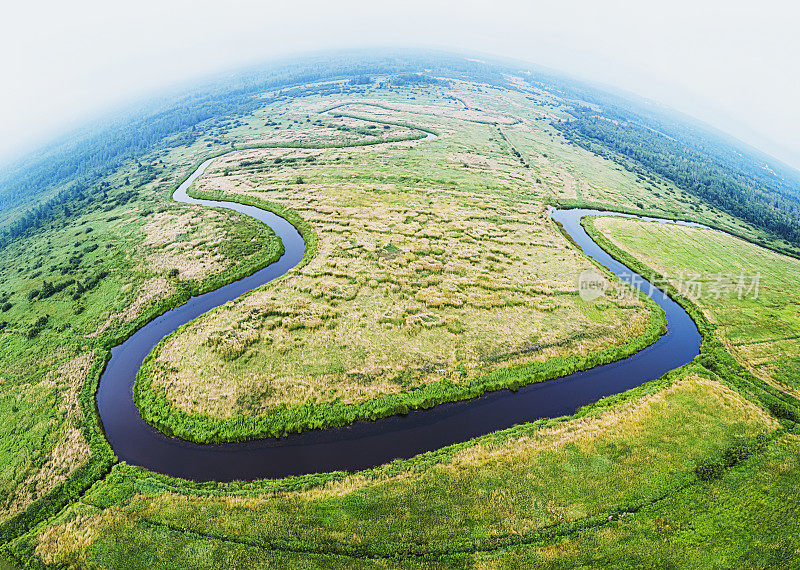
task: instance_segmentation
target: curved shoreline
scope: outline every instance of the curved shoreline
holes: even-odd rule
[[[198,444],[165,436],[142,419],[131,395],[136,373],[159,341],[198,316],[284,274],[301,262],[306,246],[296,228],[277,214],[249,205],[226,201],[197,199],[188,195],[187,189],[210,165],[214,158],[205,161],[175,190],[174,199],[188,204],[232,209],[268,224],[284,243],[285,253],[278,261],[243,279],[196,297],[151,321],[122,344],[115,347],[97,388],[97,405],[109,443],[121,460],[167,475],[202,481],[247,480],[341,470],[351,471],[379,465],[396,458],[406,458],[521,423],[573,413],[576,408],[642,384],[692,360],[699,353],[700,335],[689,314],[655,287],[653,298],[665,311],[668,323],[667,332],[650,346],[626,358],[552,380],[523,386],[516,391],[496,390],[469,400],[461,400],[374,421],[358,421],[348,426],[318,431],[309,431],[287,437],[226,444]],[[617,215],[593,210],[553,210],[551,215],[588,255],[618,274],[636,275],[601,249],[582,228],[579,220],[586,215]],[[651,284],[637,274],[635,285],[646,293]]]

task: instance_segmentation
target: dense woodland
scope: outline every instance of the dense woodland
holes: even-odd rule
[[[721,137],[715,139],[697,132],[686,133],[675,125],[615,109],[610,112],[599,112],[583,105],[571,112],[575,120],[553,123],[566,136],[584,148],[614,158],[620,156],[632,162],[635,170],[643,173],[653,172],[671,181],[677,186],[703,199],[712,205],[794,244],[800,244],[800,203],[797,190],[800,185],[795,178],[784,178],[775,173],[765,161],[756,156],[743,155],[730,143]]]

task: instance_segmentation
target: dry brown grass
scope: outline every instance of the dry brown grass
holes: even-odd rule
[[[585,354],[644,332],[650,314],[638,300],[600,302],[602,320],[597,317],[597,307],[586,307],[576,298],[574,279],[587,263],[552,227],[541,204],[510,199],[497,194],[428,187],[414,184],[363,183],[341,171],[389,152],[373,147],[367,150],[251,150],[222,157],[197,183],[198,190],[255,196],[289,206],[313,224],[319,236],[319,253],[308,265],[273,284],[203,318],[168,341],[158,356],[154,383],[180,410],[229,417],[236,413],[263,414],[275,405],[339,399],[350,404],[447,378],[460,382],[500,367],[574,353]],[[260,167],[241,170],[241,165],[261,160]],[[501,169],[501,162],[489,162],[491,169]],[[304,161],[307,156],[316,157],[312,165]],[[305,183],[294,183],[301,172]]]
[[[180,279],[200,279],[223,271],[230,262],[220,254],[214,252],[215,247],[228,238],[221,225],[228,216],[212,210],[199,211],[192,209],[154,213],[144,228],[145,237],[140,247],[146,264],[151,271],[163,272],[173,268],[178,270]],[[190,234],[192,239],[185,239]]]
[[[87,353],[68,360],[50,373],[45,381],[49,383],[54,383],[62,394],[62,405],[68,412],[69,417],[73,422],[77,423],[80,418],[81,411],[79,406],[78,397],[94,358],[91,353]]]
[[[84,438],[80,429],[68,425],[60,442],[53,450],[50,457],[41,469],[25,479],[17,488],[13,497],[7,508],[0,511],[0,520],[12,514],[22,511],[34,501],[41,497],[64,481],[73,470],[87,461],[91,454],[89,447]]]
[[[125,310],[113,313],[102,323],[98,327],[95,331],[86,335],[89,338],[97,338],[110,327],[116,323],[123,323],[132,320],[138,316],[154,301],[167,297],[173,293],[175,289],[174,285],[170,283],[163,277],[157,276],[146,280],[137,290],[137,295],[131,304],[125,308]]]
[[[69,521],[51,526],[45,529],[38,535],[35,553],[45,564],[64,565],[68,567],[80,567],[86,562],[85,551],[95,537],[95,528],[102,519],[102,515],[84,508],[80,510],[89,512],[81,512],[72,517]]]
[[[163,277],[168,271],[177,270],[177,279],[201,281],[224,271],[234,260],[228,259],[218,251],[218,246],[230,237],[224,227],[232,214],[223,213],[208,209],[199,210],[176,205],[166,210],[151,214],[142,231],[142,240],[136,248],[136,254],[142,261],[139,270],[148,276],[138,288],[132,302],[121,311],[114,312],[86,337],[97,338],[113,325],[130,321],[142,314],[155,301],[169,296],[175,292],[175,285]],[[131,286],[122,287],[122,293],[127,293]]]
[[[616,407],[597,416],[590,416],[571,421],[555,428],[543,429],[532,435],[490,446],[476,444],[455,455],[452,467],[456,471],[463,464],[483,465],[499,462],[512,462],[519,458],[529,458],[531,454],[555,450],[571,444],[584,451],[589,451],[594,448],[597,442],[643,430],[643,426],[646,422],[662,416],[676,394],[706,402],[723,417],[730,421],[741,420],[773,430],[780,427],[779,423],[764,410],[758,407],[724,384],[694,375],[690,375],[665,389],[621,406]]]

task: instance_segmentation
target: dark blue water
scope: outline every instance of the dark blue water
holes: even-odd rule
[[[654,298],[665,311],[669,331],[652,345],[626,359],[547,382],[526,386],[515,392],[501,390],[470,400],[447,404],[373,422],[359,421],[348,427],[302,433],[278,439],[266,439],[242,443],[201,445],[164,436],[142,419],[131,397],[134,380],[145,357],[162,338],[201,314],[284,274],[303,258],[304,242],[294,227],[279,216],[254,207],[227,202],[192,199],[185,191],[212,161],[207,161],[176,192],[173,198],[184,203],[230,208],[269,224],[284,243],[285,253],[279,261],[244,279],[199,296],[157,318],[115,348],[99,383],[97,402],[104,429],[115,453],[122,461],[168,475],[202,481],[249,480],[337,470],[353,471],[382,464],[397,458],[406,458],[508,427],[546,417],[555,417],[573,413],[577,408],[650,381],[694,359],[699,352],[700,336],[690,316],[675,302],[599,248],[580,226],[582,216],[610,214],[591,210],[554,210],[550,216],[559,222],[585,252],[629,282],[634,274],[636,285]]]

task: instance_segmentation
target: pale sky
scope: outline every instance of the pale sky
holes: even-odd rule
[[[640,94],[702,119],[800,168],[800,8],[785,0],[673,0],[665,3],[642,0],[453,1],[301,0],[295,2],[178,0],[141,0],[129,3],[81,0],[71,2],[31,0],[4,5],[0,31],[0,162],[5,162],[65,131],[121,106],[194,78],[305,51],[378,46],[465,50],[512,57]]]

